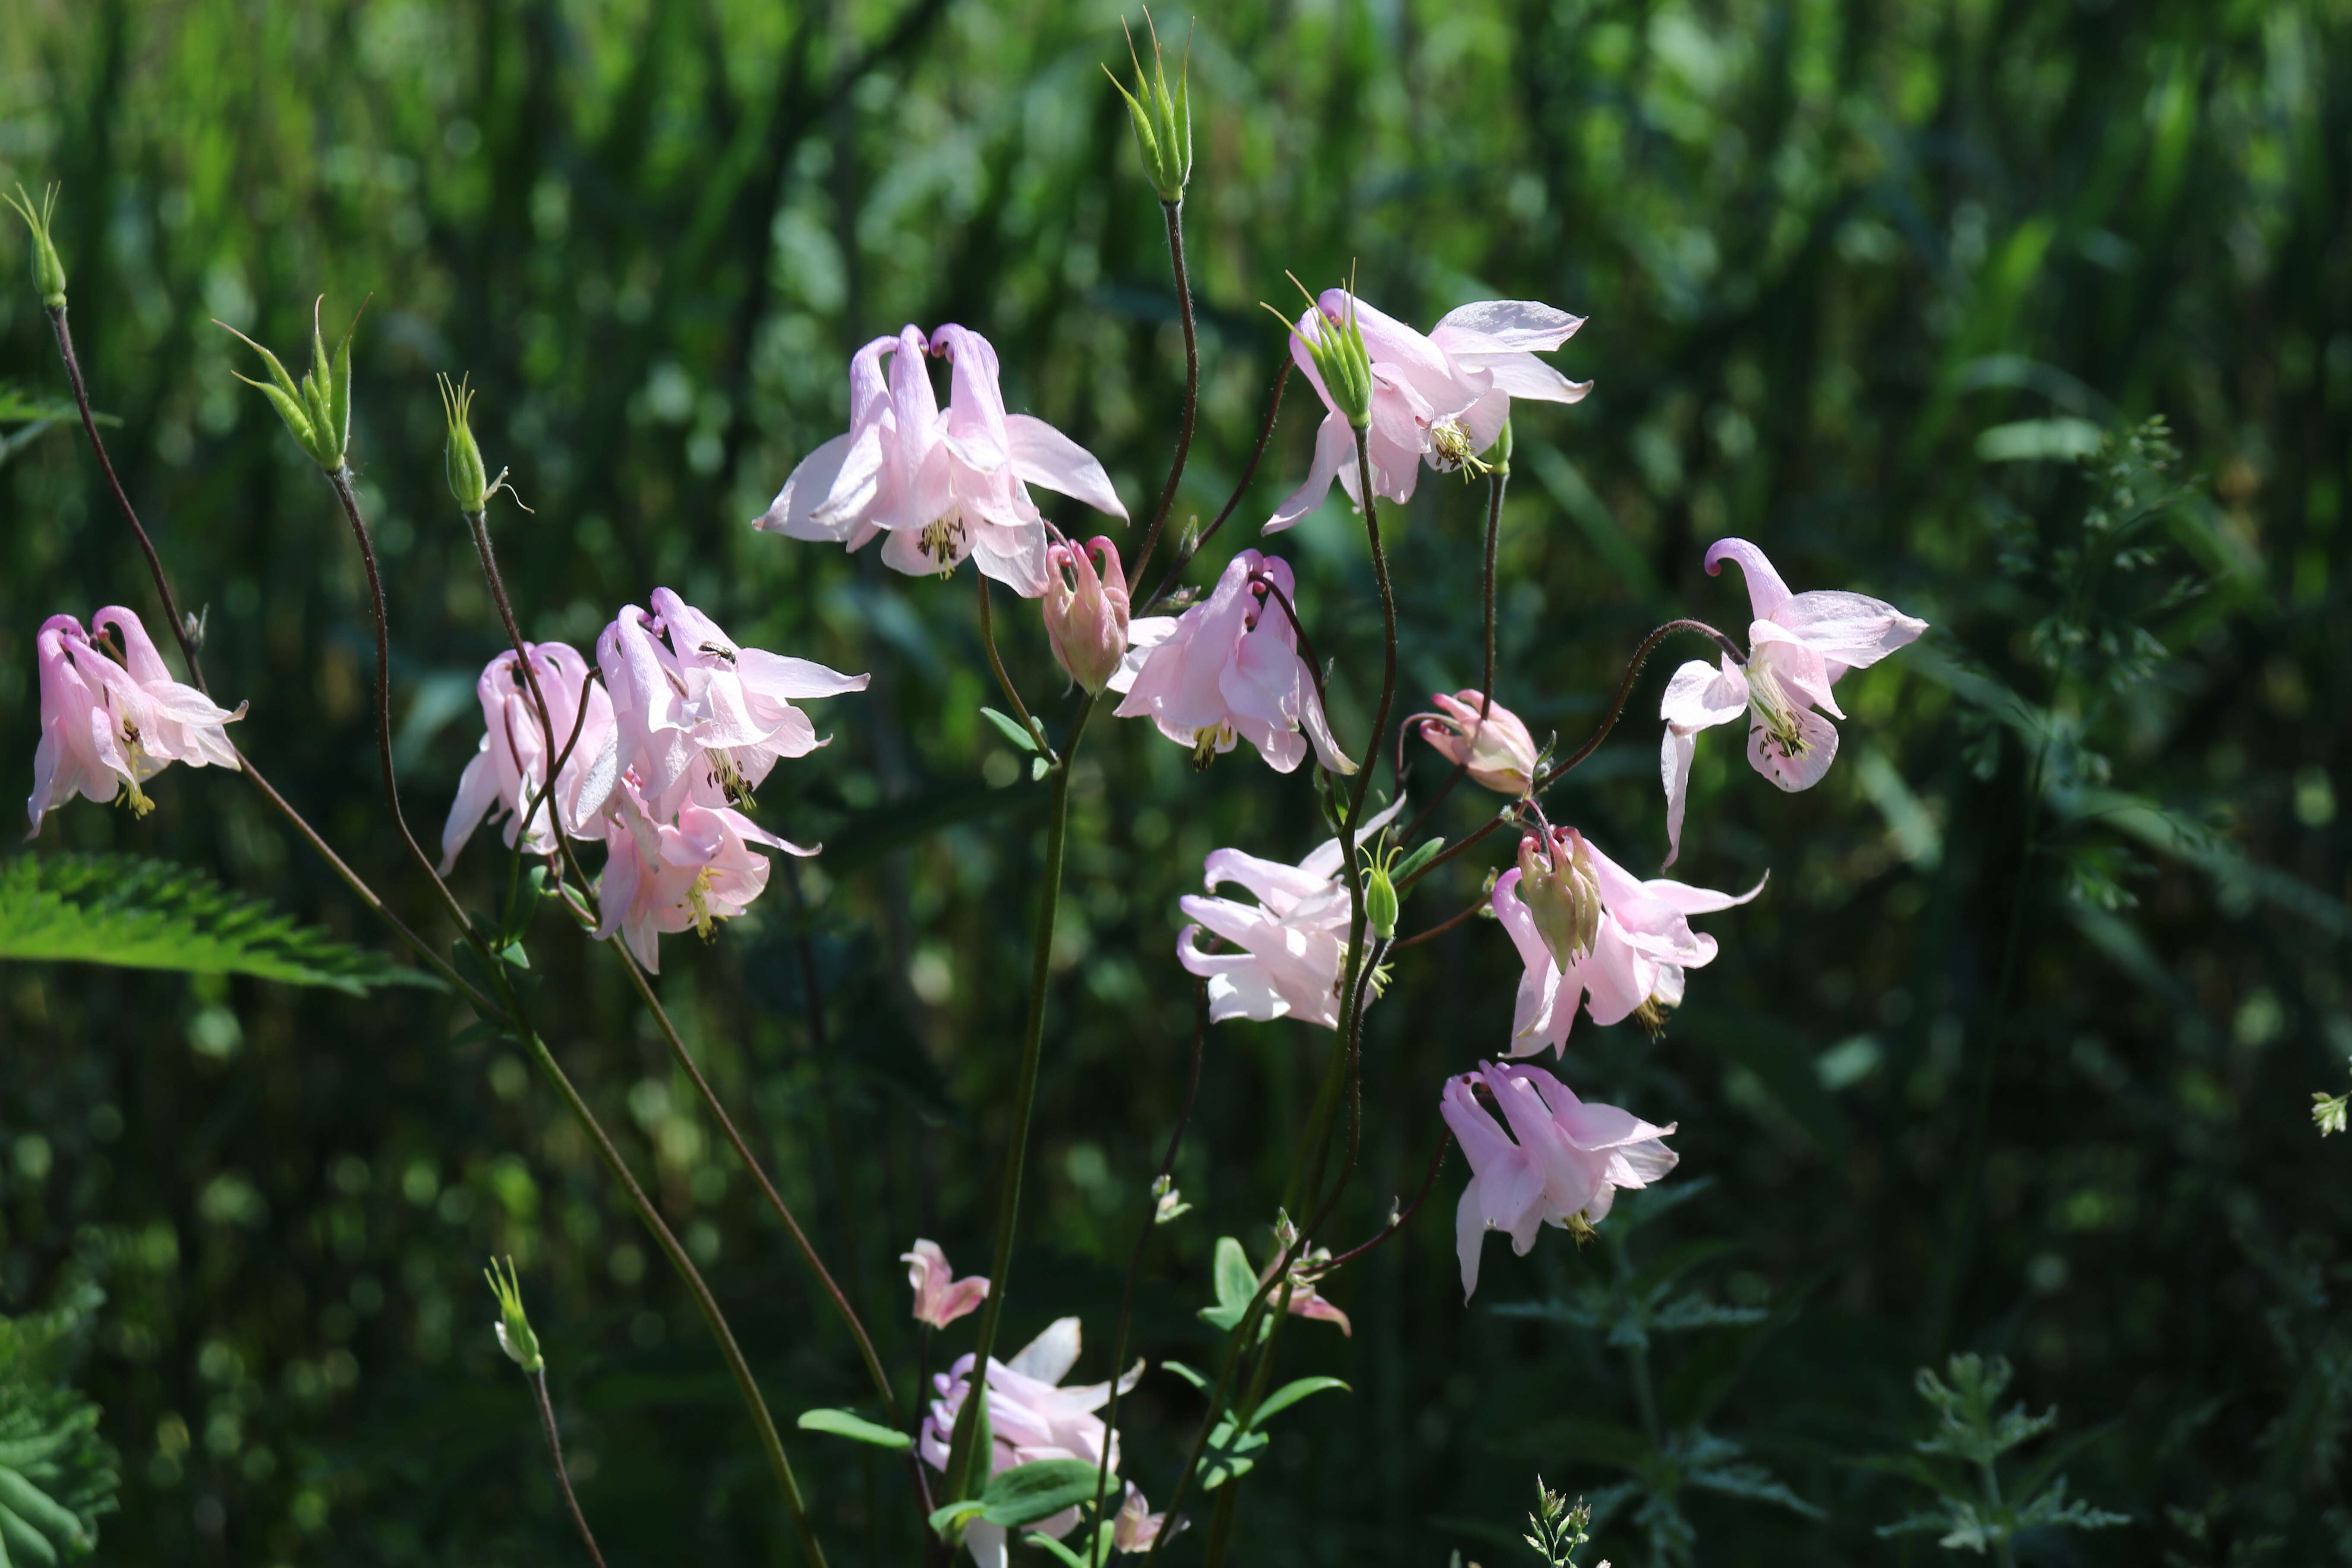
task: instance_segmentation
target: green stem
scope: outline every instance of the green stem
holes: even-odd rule
[[[1044,879],[1034,941],[1027,1018],[1013,1100],[1014,1115],[1000,1191],[989,1289],[981,1311],[973,1360],[972,1394],[966,1398],[955,1423],[942,1500],[961,1500],[974,1493],[974,1465],[986,1465],[986,1457],[972,1453],[976,1426],[1006,1297],[1041,1058],[1053,937],[1061,890],[1067,829],[1072,765],[1097,698],[1091,694],[1082,701],[1058,763],[1054,765],[1045,847]]]
[[[1198,403],[1199,363],[1194,310],[1189,287],[1182,233],[1181,198],[1162,202],[1186,357],[1186,385],[1179,434],[1170,472],[1149,529],[1128,570],[1130,577],[1139,583],[1172,508],[1193,437]]]

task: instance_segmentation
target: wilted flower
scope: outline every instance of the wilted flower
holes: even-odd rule
[[[634,770],[656,815],[667,816],[683,798],[709,806],[745,805],[779,758],[802,756],[825,743],[793,701],[864,690],[870,676],[849,676],[811,661],[739,646],[717,624],[665,587],[651,595],[652,614],[626,605],[598,638],[598,661],[610,691],[622,769]]]
[[[1714,937],[1692,931],[1686,917],[1737,906],[1755,898],[1763,884],[1740,896],[1700,889],[1666,879],[1640,880],[1622,869],[1573,829],[1553,829],[1549,844],[1533,833],[1522,841],[1521,865],[1496,879],[1490,906],[1517,948],[1526,968],[1516,998],[1511,1056],[1533,1055],[1547,1046],[1562,1050],[1580,1001],[1597,1024],[1611,1025],[1634,1015],[1654,1026],[1682,999],[1685,970],[1711,963],[1718,949]],[[1532,866],[1545,887],[1538,900],[1547,912],[1541,921],[1522,893]]]
[[[1491,300],[1465,305],[1448,313],[1428,336],[1379,311],[1343,289],[1331,289],[1297,320],[1291,341],[1293,359],[1314,384],[1327,407],[1308,477],[1264,525],[1266,532],[1286,529],[1321,506],[1335,478],[1360,509],[1354,428],[1318,373],[1308,342],[1351,314],[1369,355],[1371,388],[1367,441],[1374,491],[1401,503],[1411,499],[1423,461],[1444,472],[1470,464],[1496,439],[1508,418],[1512,396],[1574,404],[1590,392],[1591,383],[1572,383],[1534,355],[1559,348],[1583,321],[1538,301]]]
[[[1338,773],[1354,773],[1355,765],[1339,751],[1314,687],[1312,673],[1297,651],[1297,631],[1287,612],[1271,599],[1276,591],[1295,606],[1295,577],[1286,562],[1244,550],[1228,564],[1208,598],[1176,617],[1146,617],[1129,625],[1130,647],[1108,688],[1125,694],[1118,716],[1150,716],[1166,737],[1193,748],[1198,764],[1234,748],[1237,738],[1248,739],[1276,771],[1288,773],[1304,760],[1310,739],[1324,766]]]
[[[1046,1459],[1074,1458],[1099,1465],[1108,1447],[1111,1472],[1118,1467],[1118,1442],[1096,1412],[1111,1397],[1109,1383],[1069,1388],[1057,1386],[1077,1360],[1081,1345],[1080,1321],[1075,1317],[1057,1320],[1007,1363],[991,1358],[986,1377],[988,1419],[993,1445],[988,1473],[992,1476],[1019,1465]],[[945,1471],[956,1421],[970,1390],[975,1357],[968,1352],[932,1380],[937,1392],[920,1432],[919,1453],[933,1468]],[[974,1559],[987,1568],[1001,1568],[1006,1559],[1004,1528],[976,1520],[966,1526],[964,1540]],[[1080,1511],[1076,1507],[1024,1528],[1059,1538],[1079,1522]],[[1121,1393],[1132,1388],[1145,1368],[1140,1361],[1118,1380]]]
[[[1843,718],[1830,688],[1849,668],[1865,668],[1918,637],[1927,624],[1872,597],[1837,590],[1791,594],[1760,550],[1742,539],[1717,541],[1705,556],[1707,572],[1716,574],[1726,558],[1738,562],[1747,579],[1754,618],[1744,668],[1725,653],[1717,667],[1694,660],[1680,667],[1666,688],[1660,712],[1665,723],[1660,769],[1667,801],[1670,866],[1677,857],[1696,731],[1749,715],[1749,759],[1755,770],[1787,792],[1808,789],[1826,773],[1838,750],[1838,731],[1816,709]]]
[[[1047,548],[1048,583],[1041,605],[1054,658],[1072,679],[1090,692],[1100,692],[1120,666],[1128,646],[1129,595],[1116,545],[1108,537],[1097,536],[1082,546],[1059,542]],[[1098,555],[1102,565],[1098,574],[1093,559]]]
[[[1615,1107],[1581,1101],[1552,1074],[1529,1065],[1481,1063],[1479,1069],[1446,1080],[1440,1111],[1460,1143],[1474,1173],[1457,1208],[1457,1249],[1465,1300],[1475,1291],[1484,1235],[1492,1228],[1507,1231],[1518,1256],[1529,1252],[1540,1224],[1577,1231],[1606,1217],[1618,1188],[1642,1188],[1670,1172],[1679,1158],[1661,1142],[1676,1128],[1653,1126]],[[1475,1090],[1483,1083],[1502,1112],[1508,1132],[1477,1102]]]
[[[1267,861],[1234,849],[1220,848],[1204,858],[1205,885],[1239,884],[1259,900],[1255,905],[1218,897],[1186,895],[1179,900],[1183,912],[1196,922],[1179,932],[1177,953],[1186,970],[1208,980],[1212,1020],[1243,1017],[1262,1021],[1287,1016],[1336,1029],[1351,911],[1339,840],[1327,840],[1296,866]],[[1402,798],[1365,822],[1358,833],[1360,842],[1369,840],[1397,814]],[[1193,940],[1202,928],[1242,950],[1236,952],[1203,952]]]
[[[943,325],[929,341],[910,323],[896,338],[877,338],[861,348],[850,362],[851,428],[803,458],[757,527],[798,539],[837,542],[855,551],[883,532],[885,563],[909,574],[945,574],[971,554],[981,571],[1031,598],[1045,591],[1047,530],[1025,487],[1032,483],[1059,491],[1124,521],[1127,513],[1097,460],[1042,419],[1005,412],[994,351],[984,338],[958,325]],[[952,361],[950,406],[940,412],[925,362],[926,348]],[[884,354],[895,354],[885,380]]]
[[[465,770],[443,831],[441,872],[449,872],[462,847],[487,815],[496,811],[506,815],[505,841],[514,847],[520,832],[526,854],[551,854],[557,844],[550,823],[572,838],[594,838],[603,833],[597,821],[617,779],[615,731],[612,702],[578,652],[563,643],[524,644],[553,733],[553,755],[572,746],[555,786],[551,811],[543,795],[551,756],[536,706],[512,648],[499,653],[486,665],[476,688],[487,729],[477,752]],[[528,833],[520,833],[526,798],[533,803]]]
[[[708,807],[688,799],[677,807],[674,821],[656,821],[650,815],[635,775],[625,774],[610,805],[604,835],[608,856],[597,886],[602,917],[595,938],[605,941],[618,931],[646,971],[658,971],[657,934],[693,929],[709,940],[716,921],[738,916],[764,889],[770,872],[768,858],[749,847],[761,843],[803,857],[816,853],[766,832],[744,815],[727,807]]]
[[[1524,721],[1499,702],[1489,703],[1476,689],[1465,689],[1453,696],[1436,692],[1432,698],[1440,713],[1422,718],[1420,736],[1457,766],[1466,763],[1467,776],[1482,786],[1513,797],[1526,796],[1532,785],[1539,752]],[[1480,719],[1482,703],[1486,709],[1485,720]]]
[[[108,605],[91,618],[102,636],[110,628],[121,638],[121,663],[106,655],[74,616],[59,615],[44,621],[36,637],[37,674],[41,705],[34,785],[27,803],[31,838],[49,810],[77,795],[103,804],[124,793],[134,814],[143,816],[152,806],[140,785],[173,762],[238,768],[237,757],[222,727],[245,716],[246,704],[226,711],[196,689],[174,680],[133,611]]]
[[[909,1266],[908,1279],[915,1295],[913,1317],[934,1329],[941,1329],[978,1308],[988,1294],[991,1281],[982,1276],[955,1279],[942,1249],[931,1241],[918,1238],[909,1253],[900,1257]]]

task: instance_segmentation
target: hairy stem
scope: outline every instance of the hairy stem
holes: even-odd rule
[[[526,1376],[533,1391],[551,1461],[566,1507],[593,1563],[599,1568],[604,1568],[604,1561],[574,1492],[564,1460],[543,1365]]]
[[[1000,687],[1024,732],[1032,736],[1045,751],[1049,762],[1055,761],[1049,743],[1043,737],[1042,731],[1021,698],[1002,660],[993,634],[990,578],[976,570],[974,574],[978,587],[978,614],[981,637],[987,658]]]
[[[1135,615],[1149,614],[1167,597],[1178,578],[1198,552],[1215,535],[1244,499],[1270,443],[1293,363],[1286,352],[1280,363],[1269,399],[1266,415],[1255,447],[1224,506],[1199,537],[1182,544],[1176,550],[1167,571],[1150,595],[1139,602]]]
[[[1013,1119],[1000,1190],[988,1293],[981,1309],[973,1361],[972,1393],[965,1399],[955,1425],[943,1491],[947,1500],[961,1500],[976,1491],[975,1474],[984,1474],[988,1457],[972,1453],[978,1414],[984,1402],[986,1381],[1007,1294],[1042,1050],[1052,942],[1061,889],[1068,820],[1072,765],[1097,699],[1091,694],[1081,702],[1059,762],[1054,767],[1045,837],[1042,889],[1034,942],[1027,1016],[1013,1101]]]
[[[375,714],[381,776],[387,805],[403,841],[466,939],[490,963],[486,942],[473,929],[469,918],[411,831],[400,804],[394,761],[386,599],[372,538],[359,505],[347,465],[328,476],[348,521],[362,559],[370,595],[376,655]]]
[[[1139,580],[1151,557],[1173,505],[1194,433],[1198,397],[1199,367],[1195,316],[1189,283],[1182,234],[1181,198],[1162,203],[1185,350],[1186,366],[1185,392],[1177,442],[1171,468],[1152,519],[1129,570]]]

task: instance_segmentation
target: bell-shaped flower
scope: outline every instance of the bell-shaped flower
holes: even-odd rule
[[[1276,772],[1290,773],[1305,759],[1309,741],[1325,768],[1346,774],[1356,771],[1333,737],[1308,667],[1298,652],[1297,628],[1276,595],[1296,608],[1295,577],[1286,562],[1245,549],[1228,564],[1208,597],[1176,617],[1145,617],[1129,625],[1130,647],[1108,688],[1124,694],[1118,716],[1151,718],[1165,736],[1193,749],[1197,766],[1234,748],[1237,738],[1248,739]]]
[[[750,847],[760,843],[799,856],[814,855],[816,847],[802,847],[767,832],[738,811],[683,801],[671,820],[651,816],[635,775],[625,774],[609,805],[604,835],[608,856],[598,884],[601,920],[594,936],[606,941],[617,932],[647,972],[658,972],[658,934],[693,929],[709,941],[716,921],[740,915],[763,890],[770,874],[769,861]]]
[[[1735,907],[1755,898],[1764,884],[1738,896],[1662,879],[1640,881],[1572,830],[1554,828],[1548,842],[1538,833],[1523,838],[1520,865],[1496,879],[1490,907],[1517,948],[1525,966],[1515,1004],[1511,1056],[1535,1055],[1548,1045],[1561,1054],[1580,1003],[1597,1024],[1612,1025],[1633,1016],[1654,1030],[1683,997],[1685,970],[1710,963],[1718,951],[1714,937],[1692,931],[1687,917]],[[1531,874],[1549,884],[1535,910],[1522,889]]]
[[[1295,866],[1268,861],[1229,847],[1213,851],[1204,860],[1205,885],[1212,890],[1229,882],[1245,889],[1258,900],[1255,905],[1214,896],[1185,895],[1179,905],[1193,922],[1178,933],[1177,954],[1187,971],[1207,980],[1211,1018],[1220,1022],[1238,1017],[1262,1021],[1289,1016],[1328,1028],[1337,1028],[1351,915],[1340,841],[1328,839]],[[1357,837],[1368,844],[1402,807],[1402,797],[1365,822]],[[1203,952],[1194,941],[1203,929],[1240,951],[1228,952]]]
[[[1490,1229],[1506,1231],[1520,1257],[1530,1251],[1540,1225],[1582,1232],[1607,1216],[1616,1190],[1643,1188],[1671,1172],[1679,1157],[1662,1142],[1676,1126],[1655,1127],[1614,1106],[1583,1102],[1553,1075],[1530,1065],[1481,1063],[1479,1069],[1446,1080],[1440,1111],[1463,1149],[1473,1175],[1457,1208],[1457,1251],[1465,1300],[1475,1291],[1484,1237]],[[1503,1115],[1502,1124],[1475,1098],[1483,1086]]]
[[[1041,605],[1053,656],[1066,674],[1090,692],[1099,693],[1121,665],[1129,640],[1129,595],[1116,545],[1107,537],[1097,536],[1082,546],[1058,542],[1047,548],[1048,584]],[[1102,564],[1098,574],[1094,561],[1097,555]]]
[[[909,574],[945,574],[970,555],[981,571],[1031,598],[1046,591],[1047,529],[1026,488],[1033,483],[1068,495],[1123,521],[1128,515],[1097,460],[1044,420],[1005,412],[995,352],[983,337],[958,325],[944,325],[928,340],[911,323],[895,337],[877,338],[858,350],[850,365],[851,428],[803,458],[756,527],[798,539],[837,542],[855,551],[882,534],[885,563]],[[924,357],[927,351],[950,358],[950,405],[940,411]]]
[[[988,1294],[991,1281],[980,1276],[955,1279],[943,1250],[932,1241],[917,1239],[911,1251],[900,1258],[909,1265],[909,1282],[914,1293],[913,1317],[933,1329],[941,1329],[978,1308]]]
[[[778,759],[802,756],[827,742],[793,702],[865,689],[869,675],[847,676],[818,663],[740,646],[717,624],[665,587],[651,595],[652,613],[627,605],[599,637],[597,660],[610,691],[622,770],[634,771],[656,816],[667,816],[683,798],[709,806],[746,805]]]
[[[1307,479],[1275,512],[1264,531],[1286,530],[1321,506],[1335,478],[1359,510],[1362,506],[1353,427],[1324,384],[1308,347],[1330,323],[1343,322],[1351,309],[1370,359],[1372,385],[1367,446],[1375,493],[1401,503],[1411,499],[1423,462],[1442,472],[1470,465],[1496,440],[1508,418],[1511,397],[1574,403],[1588,395],[1591,383],[1574,383],[1534,356],[1558,348],[1582,325],[1582,319],[1534,301],[1494,300],[1467,304],[1449,312],[1427,336],[1335,288],[1299,317],[1291,338],[1291,353],[1327,406]]]
[[[1717,541],[1705,556],[1706,571],[1717,575],[1727,558],[1739,563],[1748,585],[1753,616],[1745,666],[1724,653],[1717,666],[1695,659],[1678,668],[1663,698],[1662,781],[1667,800],[1668,866],[1677,858],[1696,731],[1748,717],[1748,758],[1755,770],[1786,792],[1808,789],[1825,774],[1838,751],[1838,731],[1822,713],[1843,719],[1831,689],[1848,669],[1868,667],[1918,637],[1927,625],[1875,598],[1840,590],[1791,594],[1759,548],[1741,539]]]
[[[992,1441],[989,1475],[1037,1460],[1074,1458],[1099,1466],[1108,1449],[1111,1473],[1118,1468],[1118,1442],[1096,1412],[1109,1401],[1109,1383],[1069,1388],[1058,1386],[1077,1361],[1081,1346],[1080,1321],[1075,1317],[1057,1320],[1007,1362],[991,1358],[986,1379],[987,1413]],[[970,1390],[975,1357],[968,1352],[932,1380],[936,1393],[920,1432],[918,1449],[925,1463],[945,1471],[956,1421]],[[965,1528],[965,1542],[975,1561],[989,1568],[1002,1568],[1006,1560],[1004,1529],[975,1520]],[[1024,1528],[1059,1538],[1080,1521],[1080,1510],[1076,1507]],[[1118,1383],[1122,1394],[1139,1380],[1145,1364],[1139,1361]]]
[[[466,841],[488,814],[505,815],[504,842],[534,856],[553,853],[556,831],[582,840],[603,836],[599,817],[617,779],[616,733],[611,698],[592,678],[587,661],[565,643],[524,645],[554,736],[551,755],[536,706],[512,648],[499,654],[487,664],[476,687],[487,731],[463,774],[442,835],[442,873],[448,873]],[[548,767],[570,747],[550,803],[546,796]],[[531,817],[527,828],[520,818],[528,804]]]
[[[44,621],[36,637],[37,679],[40,699],[40,734],[35,755],[35,781],[26,804],[32,837],[48,811],[78,795],[103,804],[123,794],[134,814],[144,816],[153,805],[140,786],[172,763],[238,768],[236,754],[223,727],[246,716],[245,703],[233,711],[221,709],[200,690],[173,679],[135,613],[120,605],[98,610],[90,625],[120,638],[120,658],[109,656],[74,616],[59,615]]]
[[[1538,750],[1524,721],[1498,702],[1488,702],[1477,689],[1465,689],[1453,696],[1436,692],[1432,699],[1440,712],[1421,717],[1419,734],[1455,766],[1466,764],[1467,776],[1483,787],[1514,797],[1523,797],[1530,791],[1538,762]],[[1485,719],[1480,718],[1482,703],[1486,709]]]

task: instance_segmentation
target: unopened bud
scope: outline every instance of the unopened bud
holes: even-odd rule
[[[1434,694],[1432,700],[1440,711],[1423,720],[1420,735],[1454,763],[1465,766],[1469,777],[1482,786],[1510,796],[1524,797],[1532,787],[1538,762],[1538,751],[1524,721],[1500,703],[1489,702],[1475,689],[1465,689],[1452,696]]]
[[[1155,58],[1148,76],[1136,52],[1130,32],[1129,41],[1138,85],[1132,93],[1105,67],[1129,109],[1143,168],[1163,203],[1171,204],[1181,201],[1188,182],[1192,154],[1189,104],[1189,60],[1180,69],[1178,82],[1172,94],[1166,79],[1161,49],[1147,9],[1145,15]]]
[[[1517,856],[1520,872],[1519,895],[1551,954],[1563,972],[1594,949],[1602,909],[1598,879],[1589,847],[1575,829],[1556,829],[1548,845],[1540,834],[1531,833],[1522,838]]]
[[[1392,876],[1395,856],[1393,852],[1388,856],[1369,855],[1364,887],[1366,925],[1375,938],[1386,942],[1393,937],[1399,912],[1399,898]]]
[[[28,226],[32,242],[33,277],[45,308],[55,310],[66,305],[66,274],[52,238],[51,221],[58,188],[54,183],[45,190],[45,196],[37,210],[20,183],[13,198],[0,194],[0,199],[15,209]]]
[[[518,1275],[511,1258],[505,1259],[503,1275],[498,1259],[493,1259],[484,1274],[496,1297],[500,1314],[493,1326],[501,1350],[527,1373],[536,1374],[543,1369],[544,1360],[522,1305]]]
[[[1091,693],[1099,693],[1117,671],[1129,646],[1129,594],[1116,546],[1108,538],[1098,536],[1082,546],[1055,543],[1047,552],[1048,582],[1041,607],[1054,658],[1071,678]],[[1094,557],[1100,556],[1101,571],[1097,570]]]
[[[464,377],[454,384],[444,373],[437,377],[446,426],[444,471],[450,489],[462,512],[469,517],[480,513],[486,506],[490,482],[478,445],[469,426],[469,409],[474,395]]]
[[[330,475],[344,468],[352,406],[351,347],[359,317],[358,312],[331,357],[326,348],[319,319],[323,299],[315,301],[311,366],[298,384],[271,351],[224,322],[215,321],[260,353],[270,378],[266,383],[238,374],[238,378],[264,394],[303,450]]]

